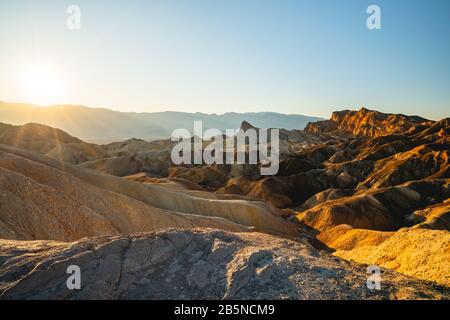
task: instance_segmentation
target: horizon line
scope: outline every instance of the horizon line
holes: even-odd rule
[[[79,107],[91,109],[106,110],[114,112],[127,113],[143,114],[160,113],[168,112],[190,114],[195,114],[197,113],[207,115],[215,115],[238,114],[248,114],[269,113],[285,115],[290,116],[302,116],[315,118],[324,119],[323,117],[315,115],[310,115],[298,113],[287,113],[272,111],[265,110],[261,111],[241,112],[231,111],[220,113],[208,113],[197,111],[190,112],[173,110],[168,109],[163,111],[123,111],[118,107],[98,107],[90,106],[82,104],[66,103],[60,103],[48,105],[39,105],[34,103],[28,102],[15,102],[0,100],[0,103],[9,104],[18,104],[32,106],[30,107],[45,109],[59,107]],[[338,111],[345,110],[346,109],[342,109]]]

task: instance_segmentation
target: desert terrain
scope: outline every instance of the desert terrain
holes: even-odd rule
[[[273,176],[261,176],[259,164],[174,165],[171,161],[172,142],[169,137],[150,141],[136,138],[105,144],[90,143],[57,128],[38,123],[16,124],[0,123],[0,299],[450,299],[450,118],[435,121],[415,116],[388,114],[362,108],[334,112],[328,120],[311,121],[302,129],[280,126],[280,156],[278,173]],[[82,288],[70,291],[66,286],[68,265],[78,265],[82,271]],[[380,291],[367,288],[368,264],[382,268]],[[241,118],[241,129],[260,130],[250,119]]]

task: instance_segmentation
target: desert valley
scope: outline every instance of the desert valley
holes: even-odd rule
[[[0,299],[350,299],[449,299],[450,293],[450,118],[434,121],[416,116],[389,114],[367,109],[335,111],[328,120],[309,119],[308,123],[283,125],[278,121],[280,157],[278,174],[262,177],[259,164],[174,165],[171,161],[171,151],[174,145],[166,131],[144,131],[152,140],[134,138],[106,144],[88,142],[60,129],[71,127],[68,123],[52,119],[53,127],[40,123],[13,123],[4,120],[13,107],[2,103],[0,126]],[[67,266],[78,265],[82,275],[82,287],[72,291],[66,286]],[[375,289],[368,287],[368,265],[381,268],[380,287]],[[238,117],[241,128],[258,130],[271,122],[256,124],[244,115],[234,114],[234,122]],[[108,126],[108,118],[102,124]]]

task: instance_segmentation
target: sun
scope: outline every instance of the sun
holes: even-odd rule
[[[54,69],[46,67],[33,67],[24,72],[22,79],[22,88],[24,96],[27,101],[37,105],[44,106],[61,103],[64,95],[64,84],[61,75]]]

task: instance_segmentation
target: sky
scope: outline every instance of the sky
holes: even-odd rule
[[[0,0],[0,100],[10,102],[78,104],[122,111],[153,112],[166,110],[209,113],[270,111],[329,117],[332,111],[365,107],[391,113],[415,114],[434,119],[450,116],[450,1],[446,0],[238,0],[74,0],[68,1],[46,0]],[[366,25],[368,5],[377,4],[381,10],[381,30],[369,30]],[[66,26],[68,5],[77,5],[81,11],[81,30],[71,30]]]

